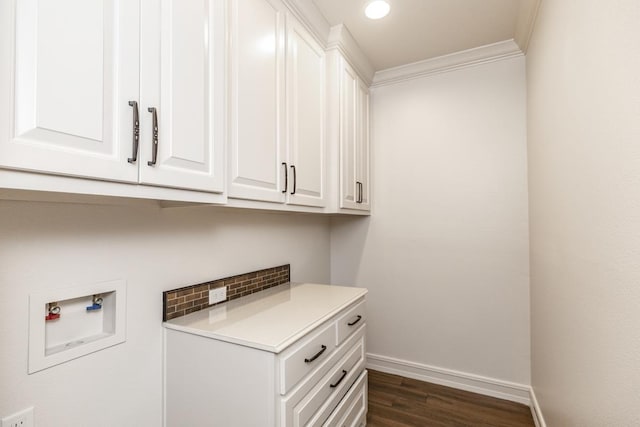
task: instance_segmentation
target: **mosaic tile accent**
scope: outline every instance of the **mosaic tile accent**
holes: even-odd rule
[[[163,322],[211,307],[220,303],[208,305],[208,296],[209,290],[227,285],[227,298],[225,302],[258,292],[290,281],[290,264],[280,266],[234,276],[163,292]]]

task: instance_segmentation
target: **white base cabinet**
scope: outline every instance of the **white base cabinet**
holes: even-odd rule
[[[169,427],[180,426],[244,426],[281,427],[324,426],[360,426],[366,423],[367,397],[366,347],[365,343],[366,321],[364,299],[360,299],[303,336],[280,353],[276,353],[173,329],[165,329],[165,396],[166,404],[165,425]]]

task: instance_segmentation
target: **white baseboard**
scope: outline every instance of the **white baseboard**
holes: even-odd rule
[[[546,427],[546,423],[543,416],[542,412],[536,397],[533,387],[532,386],[530,391],[531,399],[531,406],[530,404],[532,414],[536,427]]]
[[[531,386],[519,384],[471,374],[422,364],[374,354],[367,353],[367,368],[383,372],[455,388],[511,401],[531,406]]]

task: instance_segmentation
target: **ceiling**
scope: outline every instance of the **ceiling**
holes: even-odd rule
[[[372,0],[312,0],[331,26],[342,24],[346,26],[376,71],[411,63],[511,39],[515,40],[523,51],[525,51],[539,0],[387,0],[391,5],[391,11],[387,17],[377,20],[370,20],[364,16],[364,8]]]

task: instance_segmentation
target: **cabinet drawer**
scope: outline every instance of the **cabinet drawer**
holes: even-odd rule
[[[285,395],[296,384],[303,378],[317,367],[334,351],[335,335],[334,324],[330,323],[312,336],[284,352],[280,361],[280,394]]]
[[[319,382],[310,392],[307,396],[298,403],[293,409],[292,413],[293,417],[291,427],[314,426],[321,426],[338,405],[353,383],[364,369],[364,340],[360,339],[354,348],[350,350],[344,358],[324,377]]]
[[[367,371],[365,370],[356,381],[342,401],[323,425],[325,427],[357,427],[364,425],[367,409]]]
[[[336,345],[340,345],[343,341],[355,331],[363,324],[366,322],[365,301],[362,301],[339,317],[336,322]]]

